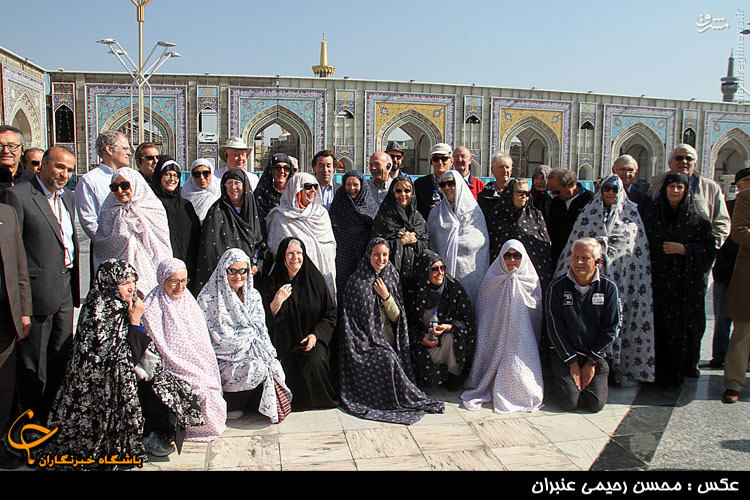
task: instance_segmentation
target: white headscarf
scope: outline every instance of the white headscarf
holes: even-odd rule
[[[328,211],[322,206],[322,197],[319,187],[316,192],[315,199],[302,210],[296,198],[305,183],[318,184],[317,180],[312,174],[301,172],[289,178],[288,184],[281,197],[279,205],[273,208],[266,217],[268,246],[274,256],[279,244],[285,237],[292,236],[298,238],[305,244],[307,255],[323,276],[334,301],[336,300],[335,276],[336,272],[335,266],[336,244]]]
[[[467,389],[461,397],[465,407],[470,410],[480,409],[482,403],[492,401],[496,412],[534,411],[541,406],[543,398],[543,379],[538,344],[541,332],[542,310],[542,296],[541,285],[534,267],[521,241],[511,239],[504,244],[499,254],[488,270],[481,286],[476,308],[477,322],[477,342],[473,365],[465,385]],[[512,272],[508,270],[502,255],[512,248],[522,254],[520,266]]]
[[[112,192],[107,196],[100,209],[97,232],[94,237],[94,269],[98,268],[99,264],[110,258],[115,258],[129,263],[136,269],[139,278],[138,283],[142,297],[159,284],[156,275],[156,267],[164,260],[173,256],[170,239],[169,227],[166,212],[162,203],[155,195],[141,174],[128,166],[115,171],[111,179],[113,183],[120,175],[132,185],[133,197],[129,202],[121,203]]]
[[[441,176],[440,181],[454,180],[456,185],[453,205],[444,197],[430,212],[427,222],[431,248],[442,257],[446,267],[446,272],[455,277],[463,286],[473,303],[476,304],[477,295],[489,263],[489,237],[484,215],[467,185],[455,170],[449,170]]]
[[[220,188],[220,180],[214,175],[212,175],[208,186],[204,189],[200,188],[195,182],[192,174],[182,187],[181,196],[191,202],[201,222],[202,223],[209,209],[214,202],[219,199],[221,195]],[[207,166],[213,174],[213,166],[211,162],[206,159],[197,159],[191,165],[191,173],[197,166]]]
[[[226,428],[226,403],[222,395],[222,388],[217,361],[211,342],[204,315],[191,293],[186,288],[178,300],[169,296],[164,287],[165,281],[173,274],[181,269],[186,269],[185,262],[175,258],[170,258],[161,262],[156,270],[159,283],[148,295],[144,301],[145,311],[143,315],[143,323],[161,355],[166,369],[187,382],[199,398],[202,412],[207,422],[201,427],[187,427],[187,439],[194,441],[211,441],[220,436]]]
[[[260,403],[259,412],[269,417],[274,424],[285,418],[286,413],[279,402],[279,391],[286,399],[286,403],[290,404],[292,395],[285,383],[285,375],[269,336],[266,324],[265,312],[260,294],[253,286],[252,273],[248,272],[242,300],[231,287],[228,280],[226,270],[235,263],[244,262],[250,266],[250,259],[244,251],[235,248],[225,251],[216,268],[198,296],[197,301],[204,314],[219,367],[223,387],[226,392],[237,392],[250,390],[262,384],[263,390]]]

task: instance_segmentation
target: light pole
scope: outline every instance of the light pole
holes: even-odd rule
[[[147,85],[149,93],[149,111],[150,139],[153,139],[153,120],[152,89],[148,79],[171,57],[180,57],[181,54],[168,50],[176,45],[165,41],[158,41],[144,62],[143,57],[143,43],[142,34],[145,6],[152,0],[130,0],[137,8],[137,18],[139,25],[139,60],[137,66],[121,45],[114,39],[109,38],[96,41],[100,44],[107,45],[110,49],[108,53],[115,55],[119,61],[133,79],[133,83],[131,87],[130,121],[131,125],[131,143],[135,143],[132,130],[133,126],[133,88],[138,87],[138,145],[144,141],[144,112],[143,87]],[[159,46],[163,49],[158,58],[149,66],[149,61]]]

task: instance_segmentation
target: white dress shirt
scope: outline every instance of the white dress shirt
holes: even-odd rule
[[[65,263],[67,268],[72,268],[74,257],[73,228],[72,219],[64,203],[63,198],[65,190],[64,188],[54,193],[50,192],[37,174],[37,179],[47,199],[53,214],[57,220],[60,227],[65,253]]]
[[[75,190],[75,201],[80,223],[85,233],[93,240],[98,227],[98,218],[99,210],[102,204],[111,191],[109,187],[110,186],[115,169],[101,163],[95,169],[91,170],[80,178],[77,183]]]

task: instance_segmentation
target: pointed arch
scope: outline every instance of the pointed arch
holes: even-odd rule
[[[735,127],[725,133],[715,142],[711,148],[709,164],[704,166],[702,174],[710,178],[714,178],[716,173],[716,164],[719,159],[721,153],[724,148],[731,147],[739,153],[742,157],[743,167],[750,159],[750,135],[739,128]],[[698,169],[701,169],[699,165]]]
[[[162,154],[170,154],[184,167],[186,159],[178,157],[179,153],[176,149],[176,139],[175,132],[164,118],[155,110],[151,114],[148,107],[144,106],[144,119],[150,115],[157,129],[162,132],[162,144],[160,148]],[[131,116],[130,106],[127,106],[119,110],[103,123],[100,130],[118,130],[122,127],[130,122]],[[133,110],[133,118],[137,120],[138,112],[137,105]],[[144,133],[144,138],[149,137]]]
[[[424,115],[415,109],[406,109],[387,120],[375,136],[375,151],[382,151],[386,146],[388,139],[393,132],[400,129],[410,137],[414,146],[414,151],[405,151],[405,166],[407,161],[413,161],[413,171],[417,174],[425,174],[431,171],[427,158],[430,147],[437,143],[444,142],[443,133]]]
[[[255,139],[256,135],[269,126],[275,123],[296,135],[299,141],[299,157],[297,158],[300,169],[304,171],[314,155],[313,149],[314,145],[312,132],[305,122],[293,111],[279,104],[270,107],[253,117],[245,126],[240,135],[243,137],[248,145],[253,144]]]
[[[27,94],[23,93],[16,102],[11,114],[12,118],[11,123],[23,133],[25,147],[34,146],[38,146],[45,147],[46,143],[40,132],[41,125],[39,115]]]
[[[511,142],[514,138],[528,130],[535,132],[535,136],[543,142],[546,153],[546,157],[544,163],[550,165],[561,165],[560,150],[560,142],[555,132],[548,125],[538,118],[534,116],[527,116],[519,121],[506,131],[500,141],[500,146],[499,151],[510,151],[511,146]],[[527,150],[530,145],[531,141],[528,145],[524,144]]]
[[[647,179],[666,170],[665,146],[660,138],[654,133],[652,129],[642,123],[638,122],[628,127],[622,131],[612,143],[612,163],[620,154],[620,150],[638,144],[642,145],[648,153],[649,165],[639,165],[639,178],[642,176]],[[602,169],[608,174],[611,169],[611,165],[602,166]]]

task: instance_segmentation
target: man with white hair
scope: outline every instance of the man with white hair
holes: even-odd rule
[[[720,248],[730,233],[731,221],[720,186],[712,180],[701,175],[696,169],[696,165],[698,156],[696,150],[690,144],[680,144],[673,149],[669,159],[669,168],[671,172],[681,172],[688,176],[689,181],[694,201],[707,215],[712,224],[714,235],[716,239],[716,249]],[[652,177],[648,193],[654,200],[658,195],[668,171]]]
[[[470,168],[472,164],[473,160],[472,154],[469,149],[463,146],[457,146],[453,152],[453,169],[457,171],[466,182],[475,200],[477,200],[479,194],[485,187],[485,182],[471,174]]]
[[[606,351],[618,333],[621,320],[619,296],[616,283],[599,274],[602,249],[600,243],[591,237],[575,240],[572,250],[571,269],[551,282],[548,288],[546,306],[547,331],[552,347],[550,359],[553,382],[552,388],[563,410],[572,411],[580,406],[591,412],[599,412],[607,402],[609,365],[605,359]]]
[[[478,192],[477,201],[486,218],[490,214],[500,198],[501,194],[512,178],[513,162],[512,158],[509,154],[500,152],[496,154],[491,158],[490,167],[491,172],[495,180],[487,184],[482,191]]]
[[[616,158],[613,164],[612,170],[621,180],[625,191],[629,200],[636,204],[638,207],[639,214],[644,215],[652,203],[651,197],[645,192],[635,186],[633,182],[637,175],[639,167],[635,159],[630,155],[625,154]]]

